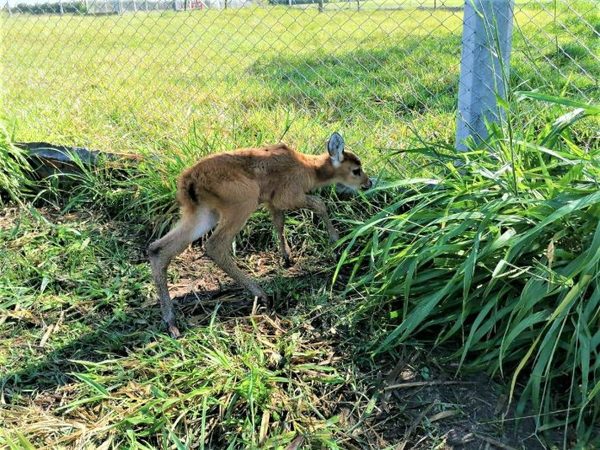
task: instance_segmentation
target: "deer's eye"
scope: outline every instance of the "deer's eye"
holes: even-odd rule
[[[361,172],[361,169],[359,168],[355,168],[357,169],[352,170],[353,175],[358,176],[360,176]]]

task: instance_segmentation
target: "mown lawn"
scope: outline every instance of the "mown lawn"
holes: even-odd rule
[[[418,9],[316,12],[315,7],[301,10],[275,7],[238,10],[146,13],[94,17],[24,16],[3,17],[2,31],[4,116],[16,140],[37,140],[84,145],[112,151],[174,151],[195,131],[201,138],[209,140],[230,135],[231,146],[247,146],[279,139],[289,127],[285,140],[313,152],[331,129],[340,129],[354,145],[376,158],[378,148],[405,147],[416,132],[424,140],[453,141],[462,12],[444,9]],[[598,98],[598,14],[592,2],[572,2],[556,11],[546,3],[517,7],[513,64],[513,86],[542,88],[546,92],[571,94],[588,100]]]

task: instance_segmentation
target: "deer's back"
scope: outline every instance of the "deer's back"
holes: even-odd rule
[[[291,195],[306,191],[311,185],[311,173],[306,156],[289,148],[284,143],[260,148],[254,148],[242,149],[210,155],[202,159],[192,167],[183,172],[178,183],[179,187],[178,198],[182,204],[195,197],[213,197],[227,201],[235,201],[239,198],[253,196],[257,197],[259,203],[276,201],[279,197]]]

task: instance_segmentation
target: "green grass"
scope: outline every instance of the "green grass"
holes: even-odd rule
[[[5,434],[0,434],[0,442],[6,444],[19,433],[36,448],[42,445],[90,446],[95,448],[103,443],[118,448],[144,448],[174,444],[192,446],[207,438],[212,448],[239,448],[288,445],[300,432],[305,435],[307,446],[331,443],[337,429],[325,397],[344,382],[344,375],[328,362],[333,348],[312,338],[301,325],[307,317],[273,318],[245,314],[228,318],[227,307],[195,316],[201,322],[187,331],[183,340],[175,341],[163,335],[153,296],[148,290],[149,269],[129,224],[103,222],[103,216],[82,214],[60,218],[12,210],[3,216],[16,219],[12,226],[0,230],[3,278],[0,282],[2,317],[0,358],[3,380],[3,398],[10,404],[0,407],[0,420]],[[51,410],[49,416],[40,409],[44,405]]]
[[[31,184],[28,176],[28,166],[26,160],[26,156],[23,151],[13,145],[4,127],[0,123],[0,196],[6,196],[16,202],[21,202],[21,193]],[[0,197],[0,203],[2,198]]]
[[[557,429],[563,447],[593,441],[598,414],[598,313],[597,244],[598,116],[568,116],[552,129],[552,122],[567,111],[564,105],[510,99],[511,130],[495,130],[490,145],[496,158],[478,148],[461,156],[464,164],[457,169],[447,146],[453,140],[460,37],[460,13],[446,10],[369,11],[368,3],[363,11],[272,8],[93,17],[2,16],[2,117],[9,130],[0,143],[0,188],[9,195],[1,198],[0,227],[0,444],[12,448],[285,448],[301,437],[305,448],[379,448],[403,441],[427,448],[444,445],[448,430],[428,419],[450,412],[468,417],[467,407],[413,394],[388,397],[382,391],[382,373],[418,373],[414,380],[427,381],[439,367],[492,373],[514,387],[513,401],[524,414],[537,416],[538,433],[551,442]],[[322,194],[346,238],[337,284],[330,284],[338,257],[326,248],[327,234],[306,212],[289,215],[286,228],[299,266],[287,272],[275,261],[276,247],[266,213],[256,213],[235,243],[242,265],[261,279],[278,304],[276,315],[254,314],[245,295],[225,283],[221,295],[194,283],[212,281],[218,291],[223,277],[208,263],[186,254],[170,270],[171,287],[188,292],[177,301],[185,337],[173,342],[163,330],[145,255],[147,244],[177,217],[173,201],[176,175],[199,157],[219,150],[285,139],[306,152],[318,152],[331,129],[339,129],[370,171],[390,180],[369,197],[339,198],[327,189]],[[597,38],[575,11],[597,29],[599,21],[593,2],[573,2],[554,19],[552,4],[522,6],[517,13],[511,85],[598,103]],[[119,176],[102,167],[84,171],[73,180],[58,178],[38,184],[34,199],[23,175],[29,169],[9,140],[46,141],[153,155]],[[436,180],[438,189],[421,189],[423,177]],[[496,414],[489,422],[509,428]],[[510,163],[513,169],[493,174]]]
[[[289,125],[285,140],[313,152],[331,129],[339,129],[364,153],[376,160],[377,149],[407,145],[417,131],[424,140],[453,140],[460,48],[461,12],[444,10],[351,11],[325,12],[275,7],[220,11],[171,12],[99,17],[21,15],[2,18],[4,116],[16,140],[42,140],[83,145],[114,151],[173,151],[187,138],[193,126],[199,136],[227,136],[235,146],[246,146],[279,139]],[[553,7],[524,6],[517,8],[514,49],[512,60],[513,86],[530,87],[590,100],[598,99],[597,63],[598,40],[592,28],[600,20],[591,2],[575,2],[568,8],[559,7],[556,20]]]
[[[48,446],[126,448],[180,447],[233,448],[283,448],[300,438],[305,448],[380,448],[380,437],[370,430],[388,422],[373,412],[384,403],[380,375],[365,375],[360,372],[394,373],[396,364],[411,361],[403,373],[419,372],[418,380],[431,381],[431,369],[460,362],[462,373],[488,371],[511,384],[521,414],[538,416],[538,432],[559,427],[565,446],[593,441],[598,410],[597,344],[598,298],[598,146],[592,141],[579,148],[572,126],[593,120],[598,108],[588,107],[541,129],[520,127],[519,110],[529,111],[532,103],[523,101],[512,110],[512,142],[502,130],[495,130],[489,148],[463,154],[464,165],[457,171],[444,145],[409,150],[430,164],[420,174],[438,181],[438,189],[421,190],[420,179],[402,179],[380,187],[368,198],[338,199],[323,192],[346,237],[337,284],[328,284],[335,265],[323,228],[309,226],[310,217],[304,213],[290,215],[287,228],[300,265],[291,273],[262,260],[277,253],[265,213],[255,215],[237,241],[236,250],[243,266],[260,277],[276,301],[276,315],[255,314],[244,294],[218,282],[216,296],[192,283],[216,277],[210,265],[187,256],[170,269],[172,287],[183,284],[189,294],[177,301],[185,336],[179,342],[168,338],[162,326],[144,252],[151,235],[172,218],[173,176],[202,150],[204,143],[193,138],[176,153],[165,155],[159,168],[152,159],[118,177],[102,167],[84,171],[73,180],[53,179],[34,201],[15,208],[9,202],[0,217],[0,317],[2,394],[0,442],[12,448]],[[408,441],[440,446],[446,433],[427,423],[424,413],[468,415],[459,400],[451,404],[419,398],[417,405],[430,405],[415,417],[408,415],[404,399],[396,407],[403,421],[386,427],[410,432],[415,422],[423,431]],[[516,156],[515,171],[498,171]],[[565,397],[564,385],[581,386]],[[510,427],[494,416],[489,424]],[[442,355],[431,358],[432,347],[440,347]]]

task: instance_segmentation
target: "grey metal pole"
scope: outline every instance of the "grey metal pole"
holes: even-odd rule
[[[506,98],[506,92],[509,76],[510,56],[512,37],[514,0],[466,0],[464,12],[460,75],[458,97],[458,110],[456,140],[456,148],[461,151],[466,150],[465,139],[472,137],[477,143],[487,138],[486,122],[500,122],[503,118],[502,108],[498,105],[497,97]]]

